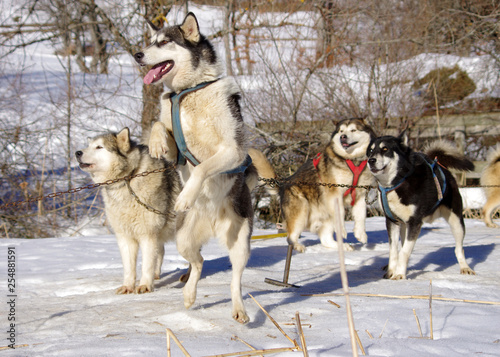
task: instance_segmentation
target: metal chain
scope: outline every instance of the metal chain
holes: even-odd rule
[[[147,210],[156,214],[168,217],[173,217],[176,216],[168,213],[166,213],[162,212],[146,204],[140,200],[140,199],[132,189],[131,185],[130,184],[130,180],[126,180],[126,183],[130,194],[133,196],[137,203],[144,207]]]
[[[121,181],[129,181],[134,178],[147,176],[150,174],[164,172],[176,166],[171,164],[166,167],[123,177],[115,179],[111,179],[100,183],[89,184],[85,186],[70,189],[66,191],[57,192],[37,197],[30,197],[25,200],[8,203],[0,206],[0,211],[10,207],[22,206],[23,204],[37,202],[46,199],[59,197],[65,194],[69,194],[76,193],[83,190],[97,188],[101,186],[111,185]],[[306,186],[321,186],[331,188],[337,187],[344,188],[360,188],[368,190],[376,188],[375,186],[365,185],[334,184],[332,183],[316,183],[301,181],[296,181],[294,184]],[[265,178],[259,177],[258,180],[264,182],[261,186],[267,185],[272,188],[274,188],[282,186],[284,180],[279,178]],[[470,187],[483,187],[485,188],[500,187],[500,185],[473,185],[469,186],[460,186],[461,188]],[[153,212],[158,211],[153,208],[148,206],[141,202],[136,195],[136,201]],[[166,214],[161,212],[158,214]]]
[[[168,165],[166,167],[149,171],[139,173],[134,175],[130,175],[123,177],[115,179],[111,179],[100,183],[89,184],[85,186],[70,189],[66,191],[57,192],[37,197],[29,197],[27,200],[11,202],[0,206],[0,210],[2,210],[11,207],[15,207],[23,205],[23,204],[37,202],[46,199],[58,197],[62,196],[64,194],[69,194],[76,193],[83,190],[90,189],[94,189],[103,186],[111,185],[121,181],[127,180],[129,181],[134,178],[139,177],[144,177],[150,174],[165,172],[175,166],[173,165]]]

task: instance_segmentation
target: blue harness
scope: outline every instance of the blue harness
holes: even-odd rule
[[[170,94],[171,106],[172,128],[175,142],[178,149],[177,165],[186,165],[186,159],[194,166],[200,165],[200,163],[189,150],[185,141],[180,120],[180,102],[184,96],[190,93],[203,88],[215,82],[217,80],[209,82],[205,82],[191,88],[188,88],[178,93],[174,93]],[[248,154],[243,163],[239,166],[231,170],[224,172],[224,174],[234,174],[243,172],[251,165],[252,161]]]
[[[438,195],[438,199],[434,206],[433,205],[432,212],[440,204],[443,198],[444,194],[446,190],[446,181],[445,176],[440,166],[437,166],[440,175],[443,183],[443,186],[440,185],[439,180],[434,170],[435,166],[436,168],[437,158],[431,163],[424,159],[426,164],[428,165],[431,170],[436,187]],[[387,194],[392,191],[396,189],[406,180],[409,175],[408,173],[401,181],[395,185],[391,187],[386,188],[378,184],[379,191],[381,195],[381,199],[383,208],[385,214],[391,221],[395,222],[397,221],[394,217],[388,203]]]

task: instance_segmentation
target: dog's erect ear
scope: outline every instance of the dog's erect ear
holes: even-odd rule
[[[156,32],[160,30],[160,28],[154,25],[151,21],[147,20],[147,22],[149,33],[150,38],[152,38]]]
[[[184,21],[180,27],[181,31],[183,32],[184,38],[190,42],[196,43],[199,42],[200,38],[199,26],[195,15],[191,12],[186,15]]]
[[[408,144],[408,136],[406,132],[406,128],[398,137],[398,138],[403,145],[407,146]]]
[[[117,135],[117,141],[118,149],[123,153],[127,153],[130,149],[130,132],[128,127],[126,127],[120,131]]]

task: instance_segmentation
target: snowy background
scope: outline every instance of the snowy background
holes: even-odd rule
[[[115,295],[114,290],[121,284],[122,272],[121,261],[114,236],[88,231],[85,236],[30,240],[18,239],[0,239],[0,252],[2,297],[6,301],[6,275],[7,247],[16,247],[16,343],[18,349],[0,352],[4,356],[166,356],[166,328],[170,328],[192,356],[205,356],[249,350],[241,341],[233,339],[234,335],[257,349],[293,347],[247,294],[251,293],[290,337],[300,344],[294,317],[299,311],[309,356],[352,356],[344,296],[306,296],[310,294],[342,293],[338,252],[321,246],[317,236],[307,233],[300,239],[307,247],[306,253],[293,255],[289,281],[301,288],[284,288],[264,283],[265,278],[282,280],[286,251],[285,238],[252,241],[252,255],[243,276],[243,296],[251,321],[244,326],[232,320],[229,286],[231,272],[229,260],[215,239],[201,250],[205,260],[202,278],[199,283],[197,300],[189,311],[183,307],[182,284],[177,281],[188,265],[177,253],[173,244],[167,244],[161,279],[156,282],[156,291],[145,295]],[[432,304],[433,340],[419,338],[419,332],[413,311],[418,315],[424,337],[430,337],[429,300],[352,296],[351,301],[355,326],[367,356],[498,356],[500,349],[500,273],[497,265],[500,260],[500,230],[486,227],[482,221],[466,220],[465,256],[477,276],[461,276],[454,254],[454,240],[445,222],[439,221],[425,225],[410,260],[407,281],[382,280],[382,267],[388,263],[388,246],[384,220],[376,216],[367,220],[368,245],[357,244],[350,232],[347,240],[355,246],[355,251],[344,253],[352,293],[400,295],[428,295],[432,279],[432,294],[437,297],[495,302],[497,305],[433,300]],[[2,330],[7,324],[7,304],[1,303]],[[184,356],[173,341],[172,356]],[[285,352],[279,356],[300,356],[303,352]],[[352,222],[347,222],[347,230],[352,231]],[[255,235],[274,233],[260,230]],[[8,345],[3,337],[1,345]],[[334,301],[340,308],[327,301]]]
[[[344,298],[340,296],[307,296],[311,294],[338,294],[342,293],[337,252],[320,246],[317,236],[305,232],[302,241],[307,247],[306,253],[293,255],[290,280],[301,288],[282,288],[264,283],[265,278],[282,279],[286,253],[285,238],[252,241],[252,255],[243,277],[244,300],[251,320],[246,326],[232,320],[229,294],[230,264],[225,252],[214,239],[203,250],[205,263],[196,303],[189,311],[183,307],[182,285],[177,281],[188,265],[178,254],[173,243],[167,246],[162,276],[152,294],[118,296],[113,293],[122,282],[122,264],[114,236],[102,224],[101,211],[93,219],[82,219],[53,239],[0,239],[0,293],[3,299],[0,308],[1,347],[8,345],[7,247],[16,247],[16,350],[0,349],[0,355],[12,356],[166,356],[166,328],[172,330],[192,356],[204,356],[249,350],[234,334],[257,349],[293,347],[247,294],[252,294],[292,339],[299,339],[294,318],[299,311],[310,356],[351,356],[351,350]],[[428,295],[431,279],[433,296],[455,299],[479,300],[496,304],[433,300],[433,340],[420,338],[413,310],[418,315],[424,337],[431,336],[428,300],[351,296],[355,326],[367,356],[500,356],[500,313],[499,230],[487,228],[481,220],[466,220],[465,255],[476,276],[461,276],[453,251],[455,241],[443,220],[425,225],[409,264],[408,281],[390,281],[382,279],[382,268],[388,262],[388,246],[384,220],[380,217],[367,220],[368,245],[358,245],[350,232],[348,240],[356,249],[345,253],[350,286],[353,293],[395,295]],[[67,148],[64,110],[67,98],[67,61],[55,55],[52,47],[40,44],[10,55],[1,63],[0,120],[3,127],[29,127],[29,136],[2,149],[1,160],[22,169],[41,170],[42,164],[55,171],[65,166],[68,155],[85,146],[87,137],[109,130],[117,131],[126,126],[139,136],[142,80],[130,54],[123,54],[110,60],[110,75],[98,76],[73,72],[72,81],[74,100],[71,140]],[[486,56],[459,57],[450,55],[424,54],[398,64],[397,69],[422,76],[441,65],[459,65],[476,83],[477,89],[471,98],[487,95],[499,97],[498,73],[492,74],[492,60]],[[366,95],[368,71],[341,66],[335,74],[361,98]],[[221,28],[220,10],[195,8],[203,33],[212,33]],[[237,77],[244,93],[263,86],[263,76]],[[479,208],[485,203],[480,189],[467,189],[467,207]],[[272,62],[271,45],[261,46],[260,61]],[[74,187],[90,182],[88,176],[75,171]],[[298,13],[288,20],[300,23],[311,21],[309,14]],[[35,153],[39,154],[38,166],[29,167],[24,159]],[[283,46],[281,55],[293,56],[294,51]],[[274,230],[256,230],[253,235],[273,234]],[[172,356],[183,356],[178,348],[173,345]],[[288,352],[279,355],[299,356],[303,352]],[[172,13],[179,21],[184,13]],[[53,185],[66,187],[64,180]],[[352,222],[347,222],[348,231],[352,232]],[[381,73],[390,72],[381,65]],[[220,41],[216,45],[222,55]]]

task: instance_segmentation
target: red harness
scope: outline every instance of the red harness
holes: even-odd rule
[[[346,160],[346,162],[353,174],[352,186],[356,186],[358,184],[359,178],[361,174],[365,168],[367,163],[367,160],[362,161],[357,167],[351,160]],[[351,206],[354,206],[356,198],[356,187],[351,187],[343,193],[345,198],[350,192],[351,196]],[[319,163],[321,159],[321,153],[318,153],[313,160],[313,164],[317,171]]]

